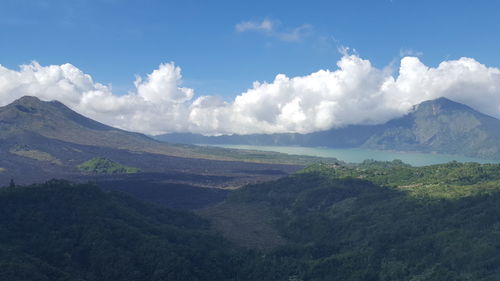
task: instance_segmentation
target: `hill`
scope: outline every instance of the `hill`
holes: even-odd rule
[[[207,137],[193,134],[171,134],[156,136],[158,140],[182,143],[227,144],[270,145],[295,145],[316,147],[349,148],[365,148],[387,150],[428,152],[461,155],[494,159],[500,159],[500,120],[476,111],[468,106],[443,98],[424,102],[416,106],[405,116],[377,125],[358,125],[307,134],[236,135]]]
[[[237,253],[231,245],[219,236],[209,233],[207,221],[189,213],[165,209],[146,204],[119,193],[107,193],[94,186],[88,185],[77,185],[62,181],[53,180],[44,184],[31,186],[0,189],[0,280],[32,281],[85,280],[91,281],[110,280],[255,280],[257,267],[266,280],[282,280],[288,278],[274,271],[273,267],[267,269],[261,265],[274,263],[250,251],[241,251]],[[283,267],[277,263],[277,268]]]
[[[247,186],[232,193],[226,203],[207,210],[219,231],[236,243],[252,245],[245,240],[246,234],[237,231],[249,231],[247,225],[255,225],[252,214],[230,217],[240,209],[257,214],[265,210],[268,229],[272,225],[275,231],[260,232],[259,245],[268,247],[267,256],[290,259],[298,265],[295,280],[397,280],[474,280],[489,281],[498,280],[500,269],[500,208],[500,187],[498,173],[500,165],[461,164],[454,163],[424,167],[410,167],[400,162],[378,162],[370,161],[358,166],[346,167],[332,167],[328,165],[314,165],[295,175],[272,182]],[[286,243],[274,241],[276,236],[282,237]],[[232,224],[242,225],[238,229],[232,228]],[[226,210],[220,215],[219,210]]]
[[[77,166],[81,170],[88,173],[103,174],[125,174],[136,173],[140,171],[140,169],[132,167],[125,166],[121,164],[105,158],[101,157],[97,157],[89,160]]]
[[[495,281],[500,271],[500,208],[500,165],[489,165],[452,163],[425,167],[412,167],[398,161],[388,162],[370,161],[354,166],[313,165],[299,173],[276,181],[251,185],[231,192],[225,203],[198,211],[206,220],[190,213],[165,209],[140,202],[123,194],[105,192],[93,185],[81,185],[55,180],[39,185],[0,188],[0,279],[7,280],[293,280],[321,281],[326,280],[364,280],[387,281],[414,280]],[[231,243],[212,231],[224,234]]]
[[[158,143],[143,135],[124,131],[105,125],[85,117],[73,111],[61,103],[57,101],[44,102],[35,97],[25,96],[4,107],[0,108],[0,138],[4,139],[31,140],[31,141],[52,139],[64,142],[82,145],[106,147],[136,151],[163,153],[167,154],[169,147]]]

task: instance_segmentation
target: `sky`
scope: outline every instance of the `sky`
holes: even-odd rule
[[[407,113],[413,105],[425,100],[445,96],[464,103],[493,116],[500,117],[500,36],[500,1],[425,1],[382,0],[350,1],[225,1],[39,0],[0,0],[0,105],[7,104],[23,95],[34,95],[46,100],[59,100],[78,112],[107,124],[129,130],[152,134],[172,132],[191,132],[209,134],[298,132],[304,133],[356,124],[380,123]]]

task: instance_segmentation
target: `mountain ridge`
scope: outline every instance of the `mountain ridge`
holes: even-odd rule
[[[24,96],[10,104],[0,108],[0,138],[8,138],[17,135],[40,135],[47,138],[84,145],[111,147],[131,150],[136,151],[151,152],[163,154],[167,154],[172,151],[167,151],[166,146],[153,139],[142,134],[129,132],[106,125],[86,117],[72,110],[63,104],[57,101],[46,102],[32,96]]]
[[[407,114],[378,125],[352,125],[341,128],[304,134],[293,133],[277,134],[230,135],[214,137],[209,137],[192,134],[170,134],[155,136],[158,140],[183,143],[265,145],[281,145],[341,148],[362,148],[382,150],[411,151],[418,152],[452,154],[494,159],[500,159],[500,120],[477,111],[469,106],[442,97],[432,100],[426,101],[414,106]]]
[[[445,98],[440,98],[434,100],[422,102],[406,115],[389,121],[381,126],[381,130],[369,138],[362,146],[366,148],[399,150],[454,154],[486,158],[500,158],[500,136],[498,132],[500,128],[500,120],[479,112],[468,106]]]

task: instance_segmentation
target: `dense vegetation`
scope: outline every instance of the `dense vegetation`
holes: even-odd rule
[[[498,165],[461,164],[457,163],[414,168],[397,161],[384,163],[370,161],[355,167],[332,167],[328,165],[316,165],[308,168],[302,173],[274,182],[246,187],[231,195],[231,202],[258,203],[267,202],[273,209],[278,219],[278,226],[283,236],[288,239],[289,244],[274,251],[276,257],[292,257],[302,265],[297,276],[299,280],[466,280],[500,280],[500,189]],[[366,179],[385,184],[385,188]]]
[[[312,165],[303,170],[302,173],[319,173],[326,176],[336,178],[355,178],[368,180],[379,185],[389,186],[402,188],[407,191],[412,192],[419,190],[423,187],[429,192],[433,191],[432,186],[441,189],[451,186],[461,186],[460,188],[456,188],[456,192],[468,190],[472,192],[482,192],[488,184],[495,183],[500,180],[500,165],[496,164],[461,163],[457,162],[418,167],[414,167],[397,160],[390,162],[384,162],[367,160],[360,164],[348,166],[333,166],[326,164],[318,164]],[[470,188],[471,186],[483,183],[480,188]]]
[[[370,280],[383,281],[420,280],[487,281],[500,280],[500,175],[498,165],[488,165],[452,163],[425,167],[411,167],[399,161],[387,162],[368,161],[357,166],[314,165],[297,174],[276,181],[247,186],[231,193],[227,203],[235,207],[241,204],[251,211],[250,206],[265,206],[283,242],[264,252],[239,248],[211,232],[209,222],[190,213],[170,210],[146,204],[119,193],[106,192],[92,185],[77,185],[62,181],[51,181],[45,184],[22,187],[4,187],[0,191],[0,280],[257,280],[348,280]],[[241,220],[242,212],[234,212]]]
[[[234,251],[231,246],[220,237],[208,233],[208,222],[190,213],[169,210],[142,203],[130,197],[117,193],[107,193],[92,185],[77,185],[62,181],[53,180],[45,184],[22,187],[5,187],[0,190],[0,273],[0,280],[32,281],[59,280],[210,280],[284,280],[289,272],[293,272],[293,268],[283,267],[281,262],[273,257],[265,257],[251,251]]]
[[[77,166],[77,168],[84,172],[96,174],[117,174],[136,173],[140,171],[140,169],[126,166],[103,157],[97,157],[89,160]]]

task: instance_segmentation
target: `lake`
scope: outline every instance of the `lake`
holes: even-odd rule
[[[387,151],[363,149],[343,149],[323,148],[288,146],[264,146],[242,145],[212,145],[214,146],[237,149],[245,149],[267,151],[271,151],[289,154],[300,155],[304,155],[324,157],[333,157],[346,162],[353,163],[360,163],[367,159],[371,159],[381,161],[391,161],[395,159],[399,159],[406,163],[415,166],[422,166],[436,164],[447,163],[452,161],[465,162],[492,163],[500,163],[500,161],[454,155],[428,153],[406,152]]]

